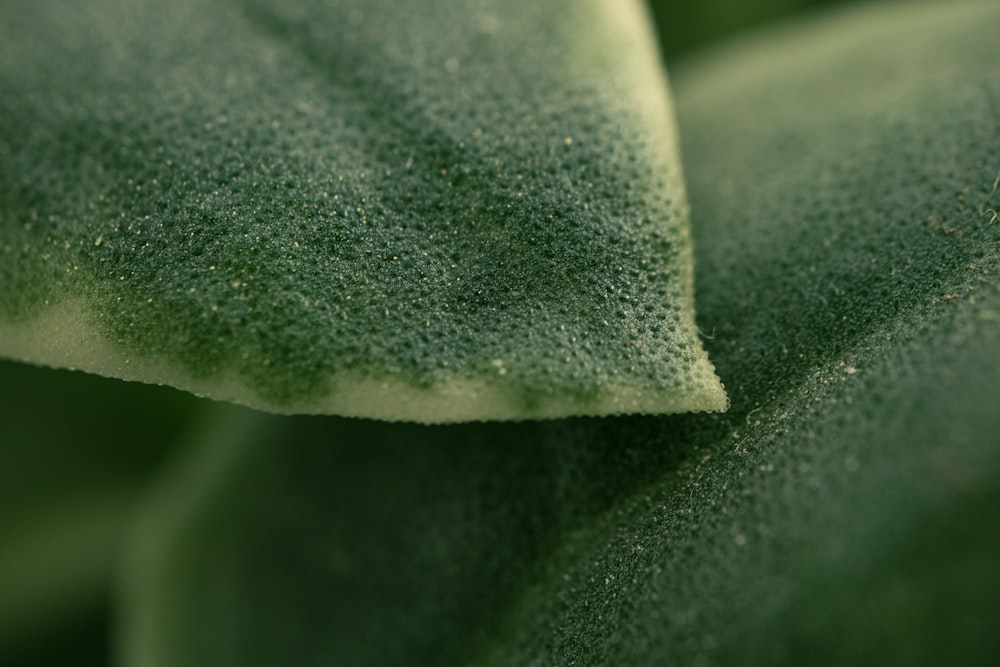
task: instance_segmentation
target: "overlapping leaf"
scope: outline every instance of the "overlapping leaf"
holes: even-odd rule
[[[266,409],[429,421],[724,409],[726,397],[700,344],[693,320],[691,246],[669,99],[644,11],[636,2],[402,2],[398,0],[281,3],[255,0],[238,2],[7,2],[0,37],[0,355],[169,385]]]

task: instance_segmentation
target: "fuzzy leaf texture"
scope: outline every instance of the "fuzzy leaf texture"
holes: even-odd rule
[[[0,355],[171,386],[272,411],[322,413],[428,422],[725,409],[726,395],[699,341],[694,316],[688,215],[668,91],[644,10],[636,0],[474,2],[385,0],[197,2],[14,0],[5,3],[0,36]]]
[[[237,411],[220,416],[151,497],[135,535],[121,599],[121,654],[126,665],[720,665],[987,664],[998,654],[1000,464],[1000,222],[993,220],[1000,163],[999,7],[993,2],[896,4],[852,9],[730,46],[675,70],[676,92],[699,264],[699,318],[721,376],[733,378],[729,413],[434,427],[301,417],[285,419]]]

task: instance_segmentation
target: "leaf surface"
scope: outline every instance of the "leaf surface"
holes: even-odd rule
[[[230,3],[25,0],[7,3],[0,41],[0,355],[177,387],[277,412],[314,412],[427,422],[725,409],[726,396],[700,343],[694,321],[688,215],[667,88],[643,8],[635,1],[402,2],[397,0],[286,3],[251,0]]]
[[[719,371],[732,381],[730,413],[425,428],[333,419],[281,419],[253,422],[251,438],[225,450],[206,448],[188,460],[195,471],[213,472],[194,499],[189,469],[164,482],[137,535],[122,611],[125,665],[392,664],[533,665],[568,664],[899,664],[988,663],[996,654],[1000,583],[997,508],[1000,497],[1000,223],[991,221],[1000,164],[998,10],[994,2],[872,6],[766,34],[690,64],[676,79],[698,253],[700,318]]]

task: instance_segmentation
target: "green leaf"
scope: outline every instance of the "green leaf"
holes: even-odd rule
[[[250,0],[238,3],[18,0],[7,4],[0,39],[0,355],[172,386],[273,411],[329,413],[426,422],[725,409],[726,396],[699,342],[693,312],[691,248],[669,96],[645,13],[636,1],[466,3],[458,0],[411,3],[398,0],[284,3]]]
[[[823,5],[834,4],[839,0],[701,0],[697,2],[678,2],[674,0],[648,0],[661,37],[662,47],[668,62],[694,49],[704,48],[704,44],[716,42],[730,34],[770,21],[785,15],[791,15]]]
[[[193,455],[148,506],[132,553],[121,613],[125,665],[513,664],[902,664],[986,663],[996,657],[1000,580],[997,512],[1000,495],[1000,222],[993,221],[1000,159],[998,6],[994,3],[929,3],[860,9],[758,37],[690,64],[676,79],[698,253],[700,318],[720,372],[732,384],[733,408],[725,415],[689,415],[425,428],[333,419],[231,416],[249,435]]]
[[[47,654],[73,655],[74,664],[91,664],[74,647],[101,643],[78,633],[78,624],[89,630],[107,619],[109,588],[121,541],[144,487],[182,431],[189,414],[205,404],[200,400],[161,388],[131,386],[92,376],[42,370],[10,362],[0,363],[0,513],[0,664],[55,664],[25,655],[41,649]]]

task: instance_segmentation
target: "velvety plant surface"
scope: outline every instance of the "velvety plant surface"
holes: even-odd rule
[[[687,207],[670,100],[646,13],[638,0],[585,0],[573,3],[362,0],[290,3],[253,0],[238,3],[9,0],[0,40],[0,118],[0,258],[0,355],[172,386],[273,411],[319,413],[431,422],[725,409],[727,399],[696,334]]]
[[[93,635],[107,632],[121,665],[726,665],[989,664],[1000,649],[1000,514],[1000,149],[999,8],[993,2],[876,3],[805,16],[673,61],[671,78],[693,245],[698,334],[730,398],[729,411],[427,426],[327,416],[277,416],[148,387],[4,364],[0,529],[4,558],[23,565],[0,567],[0,603],[0,654],[25,664],[61,661],[51,637],[81,648],[74,663],[105,658]],[[112,577],[111,621],[94,622]]]

